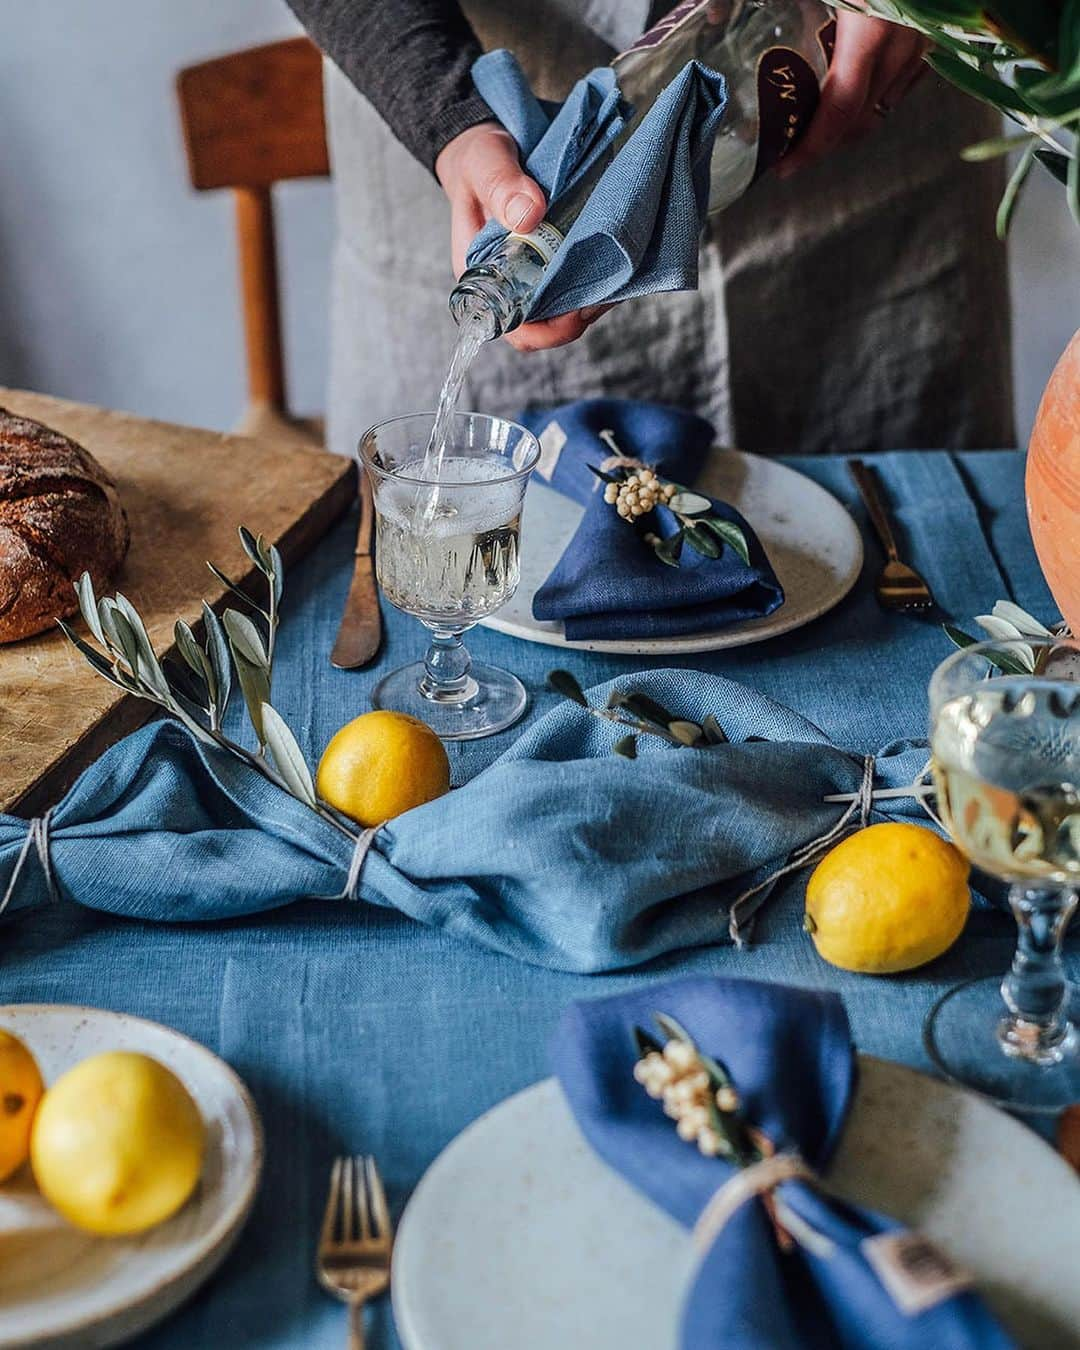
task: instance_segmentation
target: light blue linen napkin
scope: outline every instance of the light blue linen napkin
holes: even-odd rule
[[[692,289],[697,285],[699,237],[707,211],[712,148],[728,100],[723,76],[692,61],[670,83],[603,172],[532,297],[527,318],[541,320],[582,307],[663,291]],[[472,73],[478,91],[518,143],[526,169],[554,204],[583,177],[624,129],[629,111],[621,100],[611,67],[598,68],[580,80],[562,106],[537,100],[513,54],[500,49],[478,59]],[[491,221],[469,247],[468,265],[485,262],[500,248],[508,232]]]
[[[531,963],[583,973],[631,967],[678,948],[726,942],[735,901],[744,930],[768,889],[746,896],[791,854],[834,828],[845,808],[823,801],[829,793],[859,793],[871,767],[880,786],[901,786],[914,780],[926,763],[925,746],[902,742],[884,748],[873,762],[834,746],[820,730],[784,706],[732,681],[691,671],[666,670],[622,678],[590,694],[600,704],[614,688],[645,693],[686,719],[716,716],[732,742],[705,749],[678,749],[644,736],[635,762],[610,753],[622,729],[569,702],[535,723],[497,762],[460,789],[395,819],[378,831],[361,865],[351,840],[238,760],[201,744],[176,722],[153,723],[117,744],[90,767],[43,822],[0,815],[0,895],[15,914],[55,896],[131,918],[171,922],[231,919],[279,907],[304,896],[338,898],[396,908],[414,918]],[[887,801],[892,814],[916,814],[913,800]]]
[[[857,1067],[843,1003],[836,994],[730,979],[697,977],[569,1007],[552,1042],[555,1069],[577,1122],[594,1151],[660,1207],[691,1229],[736,1165],[704,1154],[677,1135],[674,1122],[634,1078],[636,1027],[658,1038],[654,1014],[666,1014],[682,1026],[700,1051],[725,1066],[740,1100],[739,1117],[764,1133],[778,1153],[794,1154],[820,1175],[834,1152],[854,1095]],[[950,1291],[946,1269],[921,1239],[918,1248],[899,1245],[901,1226],[872,1212],[831,1199],[814,1185],[797,1178],[782,1182],[775,1193],[825,1244],[796,1246],[783,1254],[762,1200],[747,1195],[707,1247],[684,1305],[680,1342],[684,1350],[1009,1350],[1014,1345],[973,1290]]]

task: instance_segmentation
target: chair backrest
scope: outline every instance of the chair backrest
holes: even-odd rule
[[[182,69],[175,81],[192,186],[200,190],[231,188],[235,194],[241,286],[250,405],[285,412],[286,404],[271,188],[275,182],[330,174],[324,115],[321,53],[307,38],[300,37],[242,51]]]

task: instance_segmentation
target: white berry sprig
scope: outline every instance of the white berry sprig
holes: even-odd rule
[[[634,1066],[634,1078],[651,1097],[662,1102],[664,1113],[674,1120],[679,1138],[695,1144],[705,1157],[724,1156],[743,1168],[766,1156],[767,1142],[743,1122],[739,1113],[742,1102],[724,1066],[701,1052],[687,1032],[673,1019],[664,1014],[654,1014],[654,1021],[667,1039],[663,1045],[638,1027],[634,1031],[639,1057]]]
[[[600,467],[589,465],[590,471],[604,482],[604,501],[615,508],[620,517],[632,525],[660,508],[670,510],[680,528],[664,537],[655,530],[645,531],[642,541],[653,549],[658,559],[669,566],[678,567],[684,544],[706,558],[719,559],[725,545],[732,548],[747,566],[750,561],[746,535],[737,524],[718,515],[707,497],[660,477],[655,469],[623,454],[611,431],[601,431],[599,436],[615,453]]]

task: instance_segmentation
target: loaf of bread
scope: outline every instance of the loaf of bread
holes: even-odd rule
[[[0,409],[0,643],[28,637],[77,612],[77,601],[72,584],[87,570],[100,594],[125,557],[130,539],[129,525],[112,479],[85,449],[65,436],[41,424]]]

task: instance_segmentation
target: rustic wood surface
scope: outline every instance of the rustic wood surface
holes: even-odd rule
[[[355,498],[355,471],[351,462],[297,443],[262,441],[147,420],[32,393],[0,389],[0,405],[50,425],[84,445],[114,475],[132,526],[132,546],[112,589],[122,590],[142,613],[159,654],[171,649],[173,621],[180,616],[196,626],[203,597],[218,609],[224,608],[225,592],[204,565],[209,558],[235,578],[250,578],[252,570],[239,544],[236,527],[242,523],[277,543],[287,564],[312,548]],[[32,814],[55,802],[80,771],[114,741],[145,721],[154,711],[150,704],[127,696],[94,674],[58,631],[0,647],[0,810]]]

